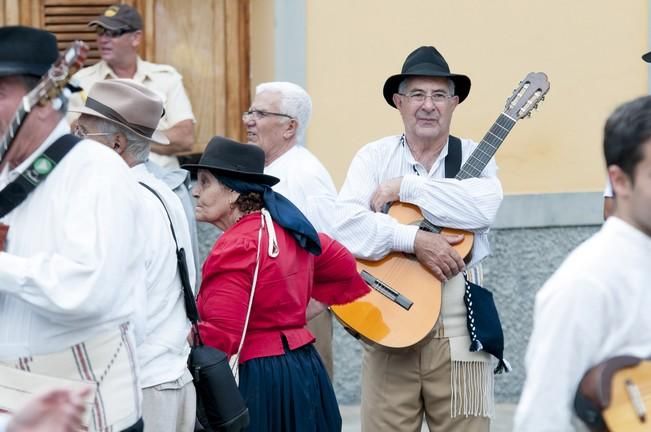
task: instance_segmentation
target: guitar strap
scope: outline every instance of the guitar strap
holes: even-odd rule
[[[462,153],[461,148],[461,140],[457,137],[450,135],[448,142],[448,153],[444,160],[445,166],[445,178],[455,178],[460,170],[461,166]]]
[[[58,139],[33,161],[31,165],[27,168],[13,181],[0,191],[0,218],[4,217],[24,201],[27,197],[52,171],[62,159],[81,139],[71,134],[66,134]]]

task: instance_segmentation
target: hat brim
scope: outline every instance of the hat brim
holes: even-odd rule
[[[650,51],[641,56],[641,57],[645,62],[650,63],[651,63],[651,51]]]
[[[0,76],[23,75],[29,75],[38,77],[42,77],[49,70],[50,66],[34,64],[0,63]]]
[[[396,107],[393,101],[393,95],[398,92],[398,88],[400,84],[405,78],[414,77],[450,78],[455,83],[455,92],[459,99],[459,103],[462,103],[467,97],[469,93],[471,85],[471,80],[467,75],[443,73],[429,72],[418,73],[412,73],[398,74],[389,77],[386,81],[383,88],[383,94],[386,101],[389,105],[395,108]]]
[[[139,29],[134,29],[122,22],[111,18],[102,16],[101,18],[92,21],[88,23],[88,27],[96,26],[100,26],[106,29],[115,31],[118,30],[131,30],[135,31]]]
[[[90,115],[96,117],[98,117],[111,122],[115,124],[123,127],[127,129],[131,132],[143,138],[158,144],[166,145],[170,144],[169,140],[166,135],[158,130],[154,131],[151,137],[142,134],[131,128],[123,123],[110,118],[93,109],[84,106],[77,109],[69,109],[69,112],[73,112],[77,113]]]
[[[205,169],[210,171],[217,175],[222,175],[228,177],[271,186],[275,185],[281,180],[276,177],[264,174],[241,171],[237,171],[203,164],[185,164],[180,167],[194,174],[200,169]]]

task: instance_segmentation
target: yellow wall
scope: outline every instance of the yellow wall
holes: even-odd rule
[[[545,71],[550,78],[552,90],[533,118],[518,124],[497,156],[506,193],[526,193],[598,190],[602,187],[603,173],[600,150],[601,130],[605,117],[619,102],[646,92],[646,67],[639,57],[646,47],[647,12],[645,2],[614,2],[607,0],[549,0],[544,2],[455,0],[450,2],[414,0],[330,0],[308,2],[308,88],[314,99],[315,113],[308,137],[310,145],[329,168],[338,183],[342,182],[349,159],[362,144],[378,137],[400,131],[399,116],[381,98],[381,88],[386,77],[399,71],[405,56],[414,48],[423,44],[432,44],[441,50],[453,70],[467,74],[474,80],[470,98],[458,108],[453,126],[454,133],[480,140],[499,113],[512,89],[528,71]]]
[[[639,57],[647,49],[647,1],[615,2],[608,0],[552,0],[533,2],[517,0],[482,1],[473,0],[436,1],[432,0],[307,0],[307,89],[313,98],[314,112],[308,135],[308,144],[331,172],[338,186],[342,183],[352,156],[363,144],[383,136],[401,132],[401,123],[397,112],[386,104],[381,95],[382,84],[389,75],[398,73],[407,54],[419,45],[434,45],[444,54],[453,72],[466,73],[474,82],[469,98],[456,109],[452,133],[479,141],[504,107],[505,100],[528,71],[541,71],[548,74],[552,90],[533,117],[519,122],[498,152],[497,158],[505,190],[508,194],[597,191],[602,189],[605,176],[601,155],[601,131],[606,117],[619,103],[647,92],[647,66]],[[260,29],[273,30],[273,0],[253,0],[252,23],[252,84],[273,78],[273,57],[262,59],[273,47],[272,33],[263,34]]]

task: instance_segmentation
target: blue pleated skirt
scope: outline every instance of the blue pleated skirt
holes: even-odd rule
[[[340,432],[342,427],[342,421],[333,388],[322,362],[312,343],[292,351],[287,351],[284,355],[251,359],[240,365],[240,382],[239,387],[249,409],[250,421],[248,432]]]

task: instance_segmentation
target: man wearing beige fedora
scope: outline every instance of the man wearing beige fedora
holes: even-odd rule
[[[141,184],[142,204],[146,220],[131,221],[146,232],[146,258],[144,264],[147,273],[144,328],[144,341],[137,346],[137,353],[141,371],[140,382],[143,392],[143,416],[145,431],[168,432],[193,431],[195,415],[195,390],[186,365],[189,349],[186,339],[190,326],[185,314],[181,276],[177,264],[177,247],[185,250],[190,283],[194,290],[195,272],[190,237],[186,218],[181,202],[169,187],[149,173],[145,165],[149,155],[151,142],[165,144],[169,139],[157,129],[163,110],[162,100],[154,92],[131,80],[114,79],[97,82],[90,90],[84,106],[77,111],[81,113],[74,132],[79,136],[91,138],[116,151],[131,168],[131,172]]]

